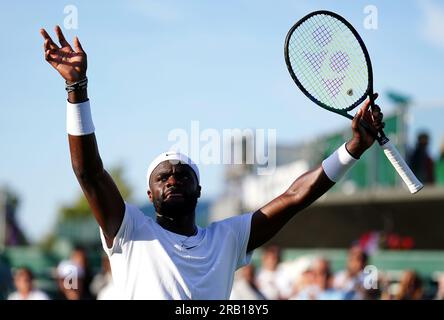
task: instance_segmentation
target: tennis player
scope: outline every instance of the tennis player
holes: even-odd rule
[[[352,123],[353,138],[342,146],[317,167],[297,178],[287,191],[257,211],[216,222],[204,229],[195,224],[195,210],[201,191],[199,169],[186,155],[173,152],[162,153],[149,165],[147,173],[147,194],[157,213],[156,221],[146,216],[135,206],[125,203],[114,182],[103,166],[96,141],[87,90],[87,56],[78,38],[74,38],[74,50],[65,39],[59,26],[55,28],[60,46],[55,43],[44,29],[40,31],[44,39],[45,59],[65,78],[68,95],[67,108],[67,130],[73,169],[99,226],[104,249],[110,258],[116,293],[123,299],[229,299],[235,270],[249,263],[253,250],[272,238],[293,216],[308,206],[332,187],[374,142],[374,138],[357,124],[364,118],[376,130],[382,127],[382,114],[377,106],[371,114],[368,100],[359,111]]]

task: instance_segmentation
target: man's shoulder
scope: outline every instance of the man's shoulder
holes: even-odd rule
[[[231,230],[246,222],[246,220],[251,220],[251,217],[252,213],[244,213],[242,214],[234,215],[230,217],[224,218],[224,219],[212,222],[206,229],[211,230],[209,231],[222,230]]]
[[[133,233],[142,230],[142,229],[146,231],[146,228],[153,229],[155,223],[153,219],[147,215],[137,206],[133,204],[127,203],[125,201],[125,212],[121,227],[122,228],[127,230],[127,232]]]
[[[153,219],[147,215],[137,206],[133,204],[125,202],[125,216],[127,216],[132,219],[143,220],[148,221],[152,221]]]

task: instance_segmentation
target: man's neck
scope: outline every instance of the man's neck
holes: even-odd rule
[[[165,216],[158,213],[156,213],[157,218],[156,219],[157,223],[163,228],[171,232],[187,236],[194,236],[197,232],[197,228],[195,222],[195,215],[193,211],[193,214],[180,217],[173,217],[175,218]]]

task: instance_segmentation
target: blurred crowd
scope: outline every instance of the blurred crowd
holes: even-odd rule
[[[355,245],[349,249],[343,270],[333,272],[330,261],[326,257],[313,255],[307,256],[300,256],[293,260],[281,261],[281,249],[276,246],[265,247],[261,252],[256,264],[250,264],[238,270],[236,274],[230,299],[237,300],[422,300],[429,300],[433,299],[444,300],[444,273],[438,276],[433,291],[426,290],[424,281],[418,273],[413,270],[405,270],[396,278],[390,277],[383,271],[369,264],[369,258],[361,246]],[[53,277],[57,290],[49,292],[45,292],[37,285],[32,271],[26,267],[20,267],[12,270],[11,281],[8,285],[7,269],[0,270],[0,298],[14,300],[111,300],[116,298],[112,282],[112,277],[109,261],[106,255],[102,255],[102,266],[100,271],[93,274],[89,266],[86,251],[80,247],[76,247],[72,252],[69,258],[60,262],[53,271]]]
[[[86,250],[79,246],[74,248],[69,258],[60,262],[53,271],[52,278],[55,283],[56,290],[49,293],[45,292],[38,288],[32,270],[25,266],[12,270],[11,275],[4,270],[2,275],[0,271],[0,298],[4,298],[10,300],[111,300],[114,298],[113,293],[111,270],[109,260],[107,256],[103,254],[101,264],[102,266],[100,271],[94,274],[91,269],[89,264]]]
[[[426,292],[423,280],[418,273],[413,270],[404,270],[399,279],[393,279],[382,271],[368,265],[368,256],[360,246],[353,246],[348,253],[345,269],[334,273],[329,260],[321,256],[314,256],[300,257],[293,261],[281,262],[281,250],[275,246],[271,246],[264,249],[261,259],[261,264],[257,267],[252,264],[246,266],[239,270],[236,275],[230,299],[237,300],[429,300],[433,299],[444,300],[444,273],[438,277],[436,288],[432,293]]]
[[[432,291],[426,289],[425,280],[414,270],[405,270],[395,279],[382,270],[369,269],[368,244],[375,238],[373,234],[366,234],[360,240],[360,244],[350,248],[343,270],[333,272],[330,259],[322,256],[305,256],[289,261],[282,262],[280,248],[273,246],[263,248],[260,263],[247,265],[236,272],[231,298],[237,300],[408,300],[433,299],[444,300],[444,273],[436,277]],[[93,272],[89,264],[86,250],[80,246],[73,249],[69,258],[60,262],[53,270],[51,277],[55,289],[45,293],[36,283],[33,271],[25,266],[11,270],[8,264],[0,259],[0,299],[19,300],[107,300],[115,298],[109,261],[107,256],[103,254],[100,272]],[[407,159],[411,168],[419,179],[426,184],[437,184],[444,185],[444,143],[438,159],[433,160],[428,151],[429,137],[427,133],[419,133],[415,147],[408,155]],[[395,235],[389,235],[387,239],[396,239],[396,248],[411,249],[413,240],[408,237],[400,238]],[[391,247],[389,240],[387,246]]]

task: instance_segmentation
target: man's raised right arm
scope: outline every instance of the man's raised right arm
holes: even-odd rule
[[[108,246],[112,245],[113,240],[119,229],[122,222],[125,210],[125,205],[118,189],[111,177],[104,168],[99,153],[95,135],[91,127],[93,128],[92,122],[86,124],[81,122],[88,121],[89,103],[86,87],[80,87],[68,93],[68,128],[72,124],[74,128],[68,130],[68,134],[71,157],[72,167],[93,213],[104,233]],[[55,28],[61,47],[57,46],[45,30],[41,29],[40,31],[45,40],[44,46],[45,58],[60,74],[68,84],[78,82],[86,78],[87,62],[87,57],[77,37],[74,40],[75,52],[64,38],[60,26]],[[84,133],[82,125],[89,129]]]

